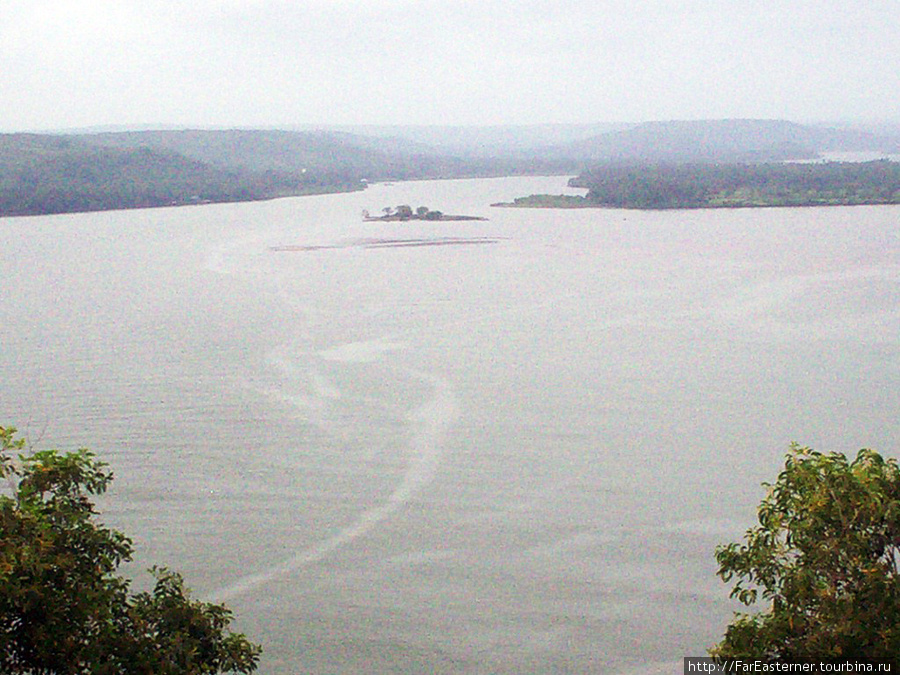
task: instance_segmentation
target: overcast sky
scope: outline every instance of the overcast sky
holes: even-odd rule
[[[125,124],[172,124],[194,126],[269,126],[307,124],[514,124],[610,122],[738,117],[791,119],[797,121],[900,120],[900,5],[894,0],[566,0],[189,0],[183,3],[152,0],[0,0],[0,132]]]

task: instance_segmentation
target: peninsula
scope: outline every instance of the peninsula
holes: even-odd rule
[[[884,160],[867,162],[781,163],[755,164],[608,164],[587,171],[569,181],[569,186],[587,188],[587,195],[532,195],[492,206],[536,208],[574,208],[597,207],[640,209],[717,208],[900,204],[900,163]]]

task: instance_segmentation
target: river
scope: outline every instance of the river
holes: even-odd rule
[[[792,440],[826,451],[869,447],[896,457],[900,435],[900,206],[647,212],[616,210],[526,210],[489,207],[533,192],[565,192],[564,177],[413,182],[371,186],[363,192],[247,203],[0,220],[0,422],[18,426],[38,448],[89,446],[114,468],[117,480],[102,501],[103,520],[132,534],[139,553],[128,571],[144,585],[149,564],[165,564],[181,572],[198,597],[226,601],[238,617],[237,628],[265,646],[261,675],[300,673],[671,673],[719,639],[735,608],[715,571],[715,545],[739,539],[752,524],[764,481],[775,479]],[[400,203],[483,217],[488,221],[363,223],[360,212]]]

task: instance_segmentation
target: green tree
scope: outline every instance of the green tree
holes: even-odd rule
[[[157,581],[151,592],[131,594],[128,580],[114,574],[121,563],[132,559],[132,542],[126,535],[97,523],[91,496],[103,494],[113,474],[85,448],[65,455],[52,450],[23,455],[24,440],[16,437],[14,428],[0,426],[0,477],[7,482],[7,494],[0,494],[0,673],[44,675],[187,675],[255,671],[261,649],[241,635],[226,630],[233,617],[226,607],[192,600],[180,576],[163,568],[152,568]]]
[[[760,599],[768,608],[757,614],[738,613],[719,644],[709,651],[717,658],[845,660],[896,660],[900,654],[900,579],[897,572],[900,549],[900,470],[896,461],[862,449],[853,461],[838,453],[823,454],[793,444],[783,470],[758,508],[759,525],[747,531],[743,545],[732,543],[717,549],[718,574],[726,583],[737,580],[730,595],[750,607]]]

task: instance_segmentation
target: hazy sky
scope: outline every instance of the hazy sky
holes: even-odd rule
[[[187,0],[0,0],[0,131],[11,131],[142,123],[249,126],[307,124],[480,124],[631,121],[736,117],[781,118],[803,121],[859,119],[900,121],[900,11],[896,0],[566,0]]]

